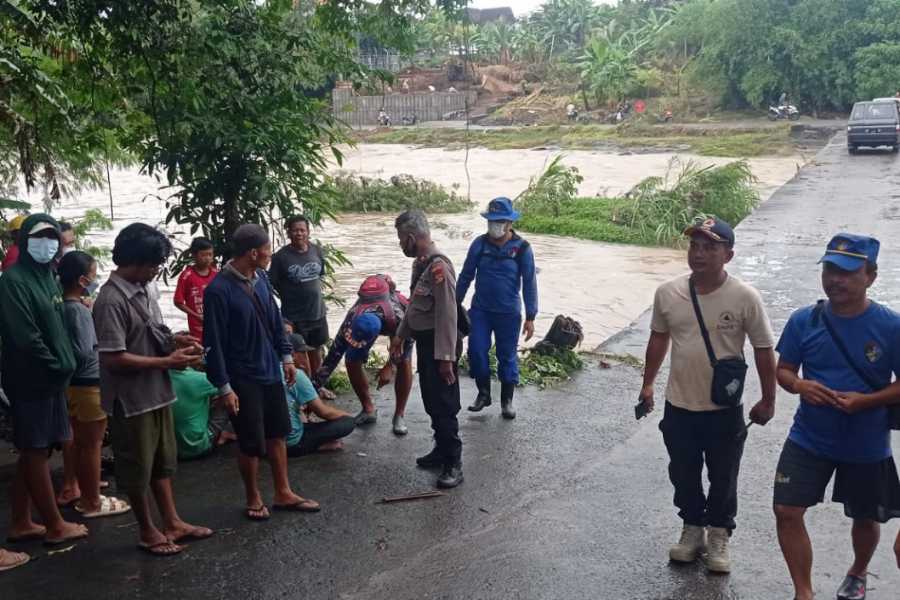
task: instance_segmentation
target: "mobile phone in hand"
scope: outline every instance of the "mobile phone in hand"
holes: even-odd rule
[[[636,420],[639,420],[647,415],[650,411],[647,405],[644,401],[644,399],[639,397],[639,402],[634,406],[635,416]]]

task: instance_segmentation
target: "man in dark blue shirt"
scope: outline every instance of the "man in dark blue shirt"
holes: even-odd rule
[[[774,489],[774,506],[780,544],[794,584],[796,600],[813,599],[811,575],[813,549],[803,520],[806,509],[822,501],[827,484],[835,476],[832,501],[843,503],[845,514],[853,519],[852,536],[855,559],[837,593],[838,600],[861,600],[865,598],[867,566],[878,544],[880,525],[891,518],[900,516],[900,484],[891,451],[888,405],[900,402],[900,383],[893,381],[900,371],[900,315],[867,297],[867,291],[876,279],[879,242],[873,238],[841,233],[831,240],[823,257],[822,284],[829,301],[800,309],[790,317],[776,350],[780,353],[777,376],[781,387],[800,396],[800,404],[778,464]]]
[[[252,520],[266,520],[271,516],[262,498],[257,481],[259,458],[267,457],[272,469],[275,509],[309,512],[319,511],[319,503],[301,497],[292,491],[287,474],[286,436],[292,431],[284,384],[293,386],[296,374],[291,346],[286,337],[282,319],[265,272],[273,254],[267,231],[258,225],[247,224],[239,227],[232,236],[233,257],[204,292],[204,343],[207,355],[207,378],[218,389],[238,437],[238,461],[247,494],[246,516]]]
[[[475,280],[475,293],[469,312],[471,327],[468,349],[470,372],[477,382],[478,396],[468,410],[478,412],[491,404],[489,353],[492,332],[495,340],[499,379],[501,383],[501,405],[503,418],[514,419],[516,414],[512,404],[515,387],[519,379],[517,351],[521,313],[520,289],[525,302],[525,322],[522,328],[527,342],[533,335],[538,306],[536,272],[533,252],[529,244],[512,230],[512,224],[519,216],[509,199],[500,197],[490,201],[487,212],[481,214],[488,222],[488,233],[477,238],[470,247],[457,286],[457,297],[460,302],[464,300],[470,284]]]

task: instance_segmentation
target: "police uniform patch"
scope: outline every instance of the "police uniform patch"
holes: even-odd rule
[[[445,273],[444,266],[443,262],[436,261],[432,264],[431,271],[434,284],[439,284],[443,283],[445,277]]]
[[[879,345],[875,341],[871,341],[866,343],[865,348],[865,355],[867,359],[870,363],[874,363],[878,361],[883,355],[883,351]]]

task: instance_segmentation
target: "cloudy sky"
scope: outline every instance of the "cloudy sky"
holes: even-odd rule
[[[505,6],[511,6],[517,18],[518,17],[534,10],[542,4],[544,0],[471,0],[470,5],[475,8],[491,8]],[[595,4],[614,4],[616,0],[594,0]]]

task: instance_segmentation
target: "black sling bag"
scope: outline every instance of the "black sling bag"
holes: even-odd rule
[[[709,334],[704,322],[693,280],[691,277],[689,284],[691,299],[713,372],[711,391],[711,401],[716,405],[728,407],[740,406],[748,367],[743,357],[733,357],[721,359],[717,359],[710,340]]]
[[[814,311],[814,319],[821,319],[826,329],[848,366],[876,393],[888,386],[878,382],[867,372],[860,367],[851,357],[848,350],[843,342],[837,335],[825,313],[825,300],[819,300]],[[889,421],[891,429],[900,430],[900,405],[888,406]]]

